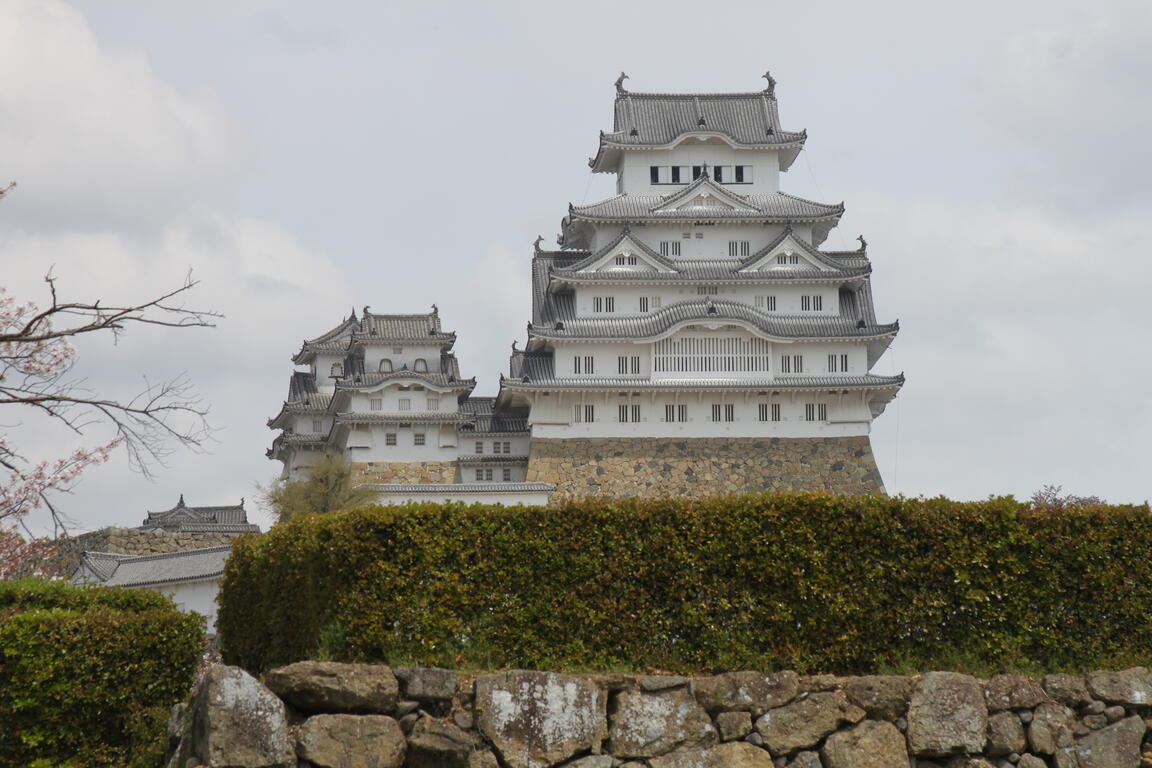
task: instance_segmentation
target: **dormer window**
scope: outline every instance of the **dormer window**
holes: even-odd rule
[[[393,372],[393,367],[391,359],[385,358],[380,360],[379,367],[379,372],[384,373],[389,373]]]
[[[425,373],[429,370],[428,369],[426,360],[422,358],[417,358],[414,362],[414,372]]]

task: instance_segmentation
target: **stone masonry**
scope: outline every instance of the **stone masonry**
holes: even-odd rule
[[[735,672],[692,678],[672,675],[582,674],[513,670],[491,674],[459,673],[453,670],[305,661],[267,673],[263,685],[239,668],[214,666],[204,675],[188,706],[176,704],[169,726],[169,768],[536,768],[1142,768],[1152,763],[1152,672],[1143,667],[1084,675],[1054,674],[1036,680],[1004,674],[985,680],[950,672],[929,672],[919,676],[805,677],[792,672]]]
[[[438,462],[432,461],[418,462],[353,462],[352,467],[354,481],[358,483],[388,483],[411,484],[444,483],[459,482],[457,464],[453,461]]]
[[[109,527],[79,535],[73,538],[60,540],[56,543],[59,553],[60,572],[66,575],[74,572],[79,566],[82,552],[100,552],[140,556],[184,551],[228,545],[242,533],[220,532],[170,532],[159,529],[145,530],[130,528]]]
[[[621,497],[644,496],[677,496],[695,498],[722,494],[782,490],[820,490],[846,494],[884,494],[883,484],[867,436],[828,438],[710,438],[532,439],[527,481],[555,484],[554,502],[598,495]]]

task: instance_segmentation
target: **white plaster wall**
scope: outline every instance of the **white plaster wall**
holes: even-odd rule
[[[764,378],[766,373],[760,372],[718,374],[714,373],[652,372],[653,342],[557,342],[554,346],[554,371],[557,378],[570,378],[576,381],[618,376],[618,356],[640,355],[641,373],[634,377],[640,381],[667,378],[677,379],[698,378]],[[790,342],[781,340],[772,342],[770,357],[771,368],[767,375],[788,377],[780,372],[780,355],[803,355],[803,375],[820,375],[829,373],[827,355],[849,354],[849,368],[847,372],[836,370],[836,374],[860,376],[867,373],[867,344],[863,342]],[[715,336],[725,338],[729,337],[752,338],[749,332],[730,327],[712,331],[694,328],[675,334],[671,338]],[[594,358],[594,372],[587,375],[584,360],[588,355]],[[581,374],[574,373],[575,356],[581,357]]]
[[[379,412],[400,413],[400,399],[408,399],[410,403],[410,411],[414,413],[429,413],[428,401],[430,397],[440,402],[434,412],[455,413],[458,409],[458,400],[454,393],[433,388],[423,384],[403,384],[392,381],[377,390],[367,391],[357,391],[350,394],[348,410],[353,412],[372,413],[371,402],[374,398],[382,400]],[[413,389],[418,386],[423,389]],[[410,387],[405,391],[404,386]]]
[[[176,584],[158,585],[148,588],[166,595],[172,598],[178,609],[186,613],[199,613],[207,618],[206,629],[209,634],[215,634],[217,613],[216,597],[219,591],[221,582],[220,578],[186,582]]]
[[[660,297],[661,307],[680,301],[704,299],[697,285],[674,285],[657,284],[640,286],[622,285],[579,285],[574,290],[577,317],[609,318],[615,315],[644,315],[639,310],[640,297]],[[707,294],[714,298],[739,302],[755,308],[755,296],[776,296],[776,313],[824,316],[832,316],[840,314],[838,285],[832,284],[806,284],[733,285],[718,283],[716,294]],[[595,312],[593,298],[598,297],[615,297],[615,313]],[[801,306],[801,295],[822,296],[822,311],[802,311]],[[649,315],[658,310],[650,309]]]
[[[444,444],[441,438],[441,425],[431,424],[424,425],[414,424],[410,427],[400,427],[395,425],[359,424],[350,429],[345,450],[346,457],[353,462],[413,462],[426,461],[449,462],[455,460],[458,452],[455,442]],[[425,434],[425,445],[419,446],[414,444],[414,436],[417,432]],[[386,444],[386,433],[396,433],[397,443],[394,447]]]
[[[320,392],[332,392],[335,387],[336,380],[332,375],[332,366],[336,364],[343,366],[344,354],[319,354],[311,365],[311,370],[315,377],[317,387]]]
[[[665,195],[674,193],[692,181],[690,168],[680,184],[650,184],[650,166],[689,166],[698,165],[720,166],[753,165],[752,183],[737,184],[726,181],[722,184],[738,194],[765,193],[776,192],[779,187],[779,167],[778,150],[764,150],[735,149],[716,138],[705,142],[689,137],[675,148],[664,150],[625,150],[620,168],[620,188],[630,194]]]
[[[370,372],[375,372],[379,370],[380,361],[385,358],[391,360],[394,371],[400,371],[405,364],[409,370],[415,370],[415,361],[422,358],[427,366],[427,371],[431,373],[440,372],[440,355],[441,343],[432,344],[422,345],[380,345],[374,344],[366,346],[364,351],[365,371]],[[394,352],[395,347],[401,349],[399,353]]]
[[[806,437],[868,435],[871,417],[863,393],[853,392],[846,395],[833,395],[821,392],[787,392],[777,395],[736,392],[681,393],[645,392],[622,395],[618,392],[554,393],[547,397],[538,396],[532,411],[532,436],[539,438],[580,437]],[[735,421],[711,421],[711,407],[714,403],[735,405]],[[781,407],[781,422],[759,421],[759,403],[779,403]],[[622,404],[640,404],[641,422],[618,422],[618,407]],[[683,404],[687,406],[688,420],[684,422],[664,422],[667,404]],[[805,420],[806,403],[827,404],[828,420],[810,422]],[[573,413],[575,404],[595,405],[595,422],[574,422]]]
[[[680,259],[704,260],[709,259],[728,259],[728,242],[734,240],[749,240],[752,254],[776,238],[783,232],[785,224],[766,224],[750,221],[745,223],[718,224],[695,226],[680,224],[631,224],[630,229],[631,233],[658,253],[660,241],[681,241]],[[591,238],[590,248],[595,251],[607,245],[621,233],[624,225],[606,225],[598,228]],[[798,237],[811,243],[811,224],[794,224],[793,231]],[[685,233],[693,234],[689,240],[682,237]],[[703,234],[700,239],[695,234]]]
[[[526,456],[529,451],[529,436],[499,436],[488,434],[477,436],[463,431],[459,436],[459,456],[493,455]],[[510,452],[506,454],[496,454],[493,444],[498,442],[510,444]],[[476,451],[476,443],[481,443],[482,450]]]

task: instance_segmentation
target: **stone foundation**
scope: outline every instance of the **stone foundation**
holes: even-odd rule
[[[722,494],[780,490],[807,490],[851,494],[884,494],[883,484],[867,436],[824,438],[622,438],[532,439],[527,481],[555,484],[552,502],[598,495],[618,497],[647,496],[675,496],[698,498]]]
[[[603,674],[569,675],[523,669],[490,674],[324,662],[301,662],[267,673],[264,686],[239,668],[215,666],[206,671],[189,707],[178,703],[169,724],[169,768],[195,765],[294,768],[880,768],[1140,768],[1152,762],[1152,672],[1142,667],[1083,675],[1051,674],[1037,680],[1002,674],[985,681],[954,672],[930,672],[914,677],[880,675],[860,677],[802,676],[790,671],[743,671],[710,676]]]
[[[131,528],[108,527],[56,542],[59,561],[59,573],[69,577],[79,566],[82,553],[90,551],[144,556],[228,545],[241,533],[197,532],[183,532],[177,533],[160,530],[142,530]]]
[[[446,483],[458,482],[458,469],[455,461],[441,462],[357,462],[352,464],[354,483],[390,483],[413,484]]]

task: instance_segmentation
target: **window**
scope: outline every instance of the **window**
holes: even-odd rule
[[[484,454],[484,445],[483,441],[475,441],[475,454]]]
[[[697,286],[697,295],[716,295],[720,292],[718,286]]]
[[[771,343],[761,339],[736,336],[705,336],[686,335],[657,341],[653,346],[653,372],[658,373],[719,373],[758,372],[767,373],[770,369]]]
[[[676,405],[665,405],[665,422],[687,422],[687,406],[684,404]]]
[[[681,182],[682,167],[678,166],[674,166],[670,168],[671,174],[671,183],[677,184]]]
[[[711,420],[715,422],[723,421],[732,422],[735,420],[735,415],[734,404],[712,404],[711,409]]]
[[[497,454],[511,454],[511,445],[510,441],[493,441],[492,453]]]
[[[504,468],[502,471],[502,480],[505,482],[510,482],[512,479],[512,470],[509,468]]]
[[[781,355],[780,373],[803,373],[803,355]]]
[[[723,182],[723,176],[724,166],[713,166],[713,177],[715,181],[719,182]]]
[[[378,371],[382,373],[389,373],[393,372],[393,367],[391,359],[387,358],[384,358],[380,360]]]
[[[584,371],[586,374],[590,374],[594,373],[594,356],[584,356]]]
[[[776,296],[758,296],[760,295],[754,297],[754,302],[756,307],[768,311],[776,311]]]
[[[475,469],[475,481],[491,481],[493,477],[493,469]]]
[[[603,312],[615,312],[615,297],[593,297],[593,311],[598,313]]]
[[[729,241],[728,246],[729,258],[746,257],[750,255],[750,241],[745,240],[743,241]]]
[[[383,408],[383,398],[370,398],[370,410],[375,411],[381,411]]]
[[[385,433],[385,446],[397,446],[397,437],[396,433]]]
[[[330,369],[330,377],[343,377],[343,365],[339,363],[333,363]]]
[[[805,421],[827,421],[827,404],[817,404],[809,403],[805,405]]]
[[[769,421],[778,422],[781,420],[780,415],[780,404],[776,403],[760,403],[758,406],[758,415],[759,421],[764,422]]]
[[[702,172],[702,167],[698,165],[692,167],[692,177],[693,181],[697,180],[700,176]]]
[[[413,433],[413,446],[425,446],[425,433]]]
[[[781,254],[777,256],[777,264],[782,265],[790,264],[795,265],[799,265],[799,256],[795,254]]]
[[[640,374],[640,356],[636,356],[618,356],[618,374]]]
[[[581,374],[581,363],[582,357],[578,356],[574,356],[573,374]]]
[[[681,255],[680,245],[681,245],[680,241],[661,241],[659,247],[659,251],[662,256],[667,257],[672,256],[677,257]]]
[[[828,372],[848,372],[848,354],[828,354]]]
[[[585,422],[586,423],[591,423],[595,421],[594,414],[594,405],[582,405],[578,404],[574,406],[574,421],[577,423]]]
[[[398,403],[398,410],[403,411],[407,411],[411,410],[411,398],[399,398]]]
[[[739,165],[734,167],[734,183],[752,183],[752,166],[748,165]]]
[[[638,263],[638,259],[636,256],[628,255],[617,255],[614,261],[617,266],[636,266]]]
[[[414,371],[424,373],[428,371],[428,368],[426,360],[421,358],[417,358],[414,362]]]
[[[594,356],[575,356],[573,372],[576,374],[582,374],[580,373],[590,374],[594,373]]]
[[[640,408],[639,404],[634,404],[630,405],[624,404],[618,405],[618,422],[622,423],[635,422],[640,422]]]
[[[648,312],[652,310],[660,308],[661,304],[661,299],[658,295],[654,297],[640,297],[639,302],[640,312]]]
[[[660,184],[660,168],[657,166],[650,166],[650,184]]]
[[[312,432],[317,433],[321,432],[323,423],[321,419],[312,419]]]
[[[428,397],[426,403],[426,409],[430,411],[435,411],[439,410],[439,398]]]
[[[812,296],[803,295],[805,296],[801,296],[801,311],[822,311],[822,296],[818,295]]]

